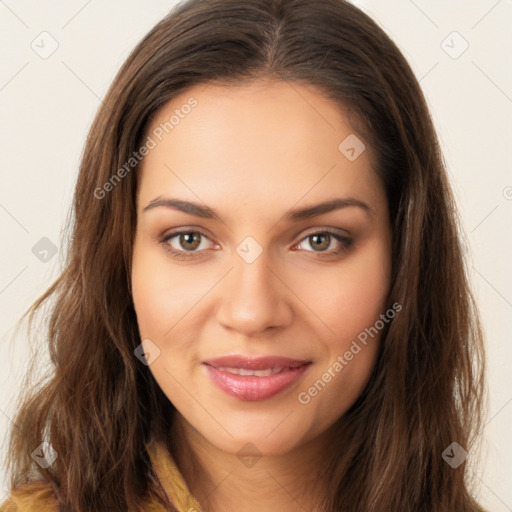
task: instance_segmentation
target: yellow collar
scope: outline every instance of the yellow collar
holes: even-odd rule
[[[168,450],[162,442],[153,441],[147,448],[151,461],[156,473],[172,504],[177,508],[178,512],[202,512],[201,507],[192,495],[184,479],[171,455]]]
[[[154,469],[170,501],[178,512],[202,512],[201,508],[190,492],[186,483],[168,449],[163,443],[154,440],[148,445],[147,449]],[[53,487],[46,481],[35,481],[18,488],[11,493],[7,501],[0,502],[0,512],[57,512],[59,508]],[[148,501],[143,509],[145,512],[169,512],[154,501]]]

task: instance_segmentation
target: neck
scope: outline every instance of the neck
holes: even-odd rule
[[[263,510],[270,512],[285,510],[289,512],[319,511],[320,498],[325,495],[325,469],[327,465],[328,456],[332,451],[332,435],[328,433],[295,449],[291,452],[279,455],[241,458],[235,454],[223,451],[214,446],[184,420],[178,412],[173,423],[174,453],[176,463],[194,497],[200,502],[204,512],[259,512]]]

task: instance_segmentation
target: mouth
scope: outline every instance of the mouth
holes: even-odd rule
[[[256,401],[268,399],[273,397],[289,388],[301,378],[312,362],[305,360],[298,360],[275,356],[255,358],[251,358],[244,356],[228,356],[209,360],[203,362],[210,378],[215,385],[227,394],[238,399],[246,401]]]

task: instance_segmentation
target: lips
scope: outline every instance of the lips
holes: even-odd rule
[[[288,358],[276,356],[271,356],[254,358],[238,355],[233,355],[204,361],[204,363],[217,368],[223,367],[226,368],[233,368],[251,370],[265,370],[271,368],[295,368],[310,363],[310,361],[302,360],[296,360]]]
[[[294,384],[304,373],[312,361],[298,360],[276,356],[253,358],[237,355],[207,360],[203,362],[213,383],[230,396],[243,400],[252,401],[268,399],[282,392]]]
[[[263,370],[253,370],[241,368],[225,367],[217,367],[217,370],[223,371],[237,375],[248,376],[267,377],[281,372],[285,369],[281,367],[270,368]]]

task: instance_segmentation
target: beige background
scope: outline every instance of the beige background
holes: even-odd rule
[[[15,405],[14,399],[27,365],[28,345],[22,334],[13,339],[13,328],[20,315],[57,275],[62,259],[61,231],[67,215],[85,135],[110,82],[133,46],[174,5],[173,1],[156,0],[135,2],[80,0],[66,1],[0,0],[0,39],[2,50],[0,77],[1,160],[0,171],[0,233],[3,240],[0,253],[0,340],[3,356],[0,361],[0,457],[4,458],[6,434]],[[512,254],[512,159],[510,151],[512,130],[512,65],[511,0],[391,0],[360,0],[355,3],[377,20],[405,53],[424,89],[437,127],[466,230],[473,283],[480,305],[487,336],[490,396],[488,418],[484,433],[485,459],[478,476],[482,503],[492,512],[512,511],[512,444],[510,436],[512,425],[512,346],[508,324],[512,311],[512,274],[509,267]],[[5,476],[0,474],[0,503],[6,488]],[[40,55],[51,50],[58,44],[53,54],[42,59]],[[59,251],[52,256],[53,245]]]

